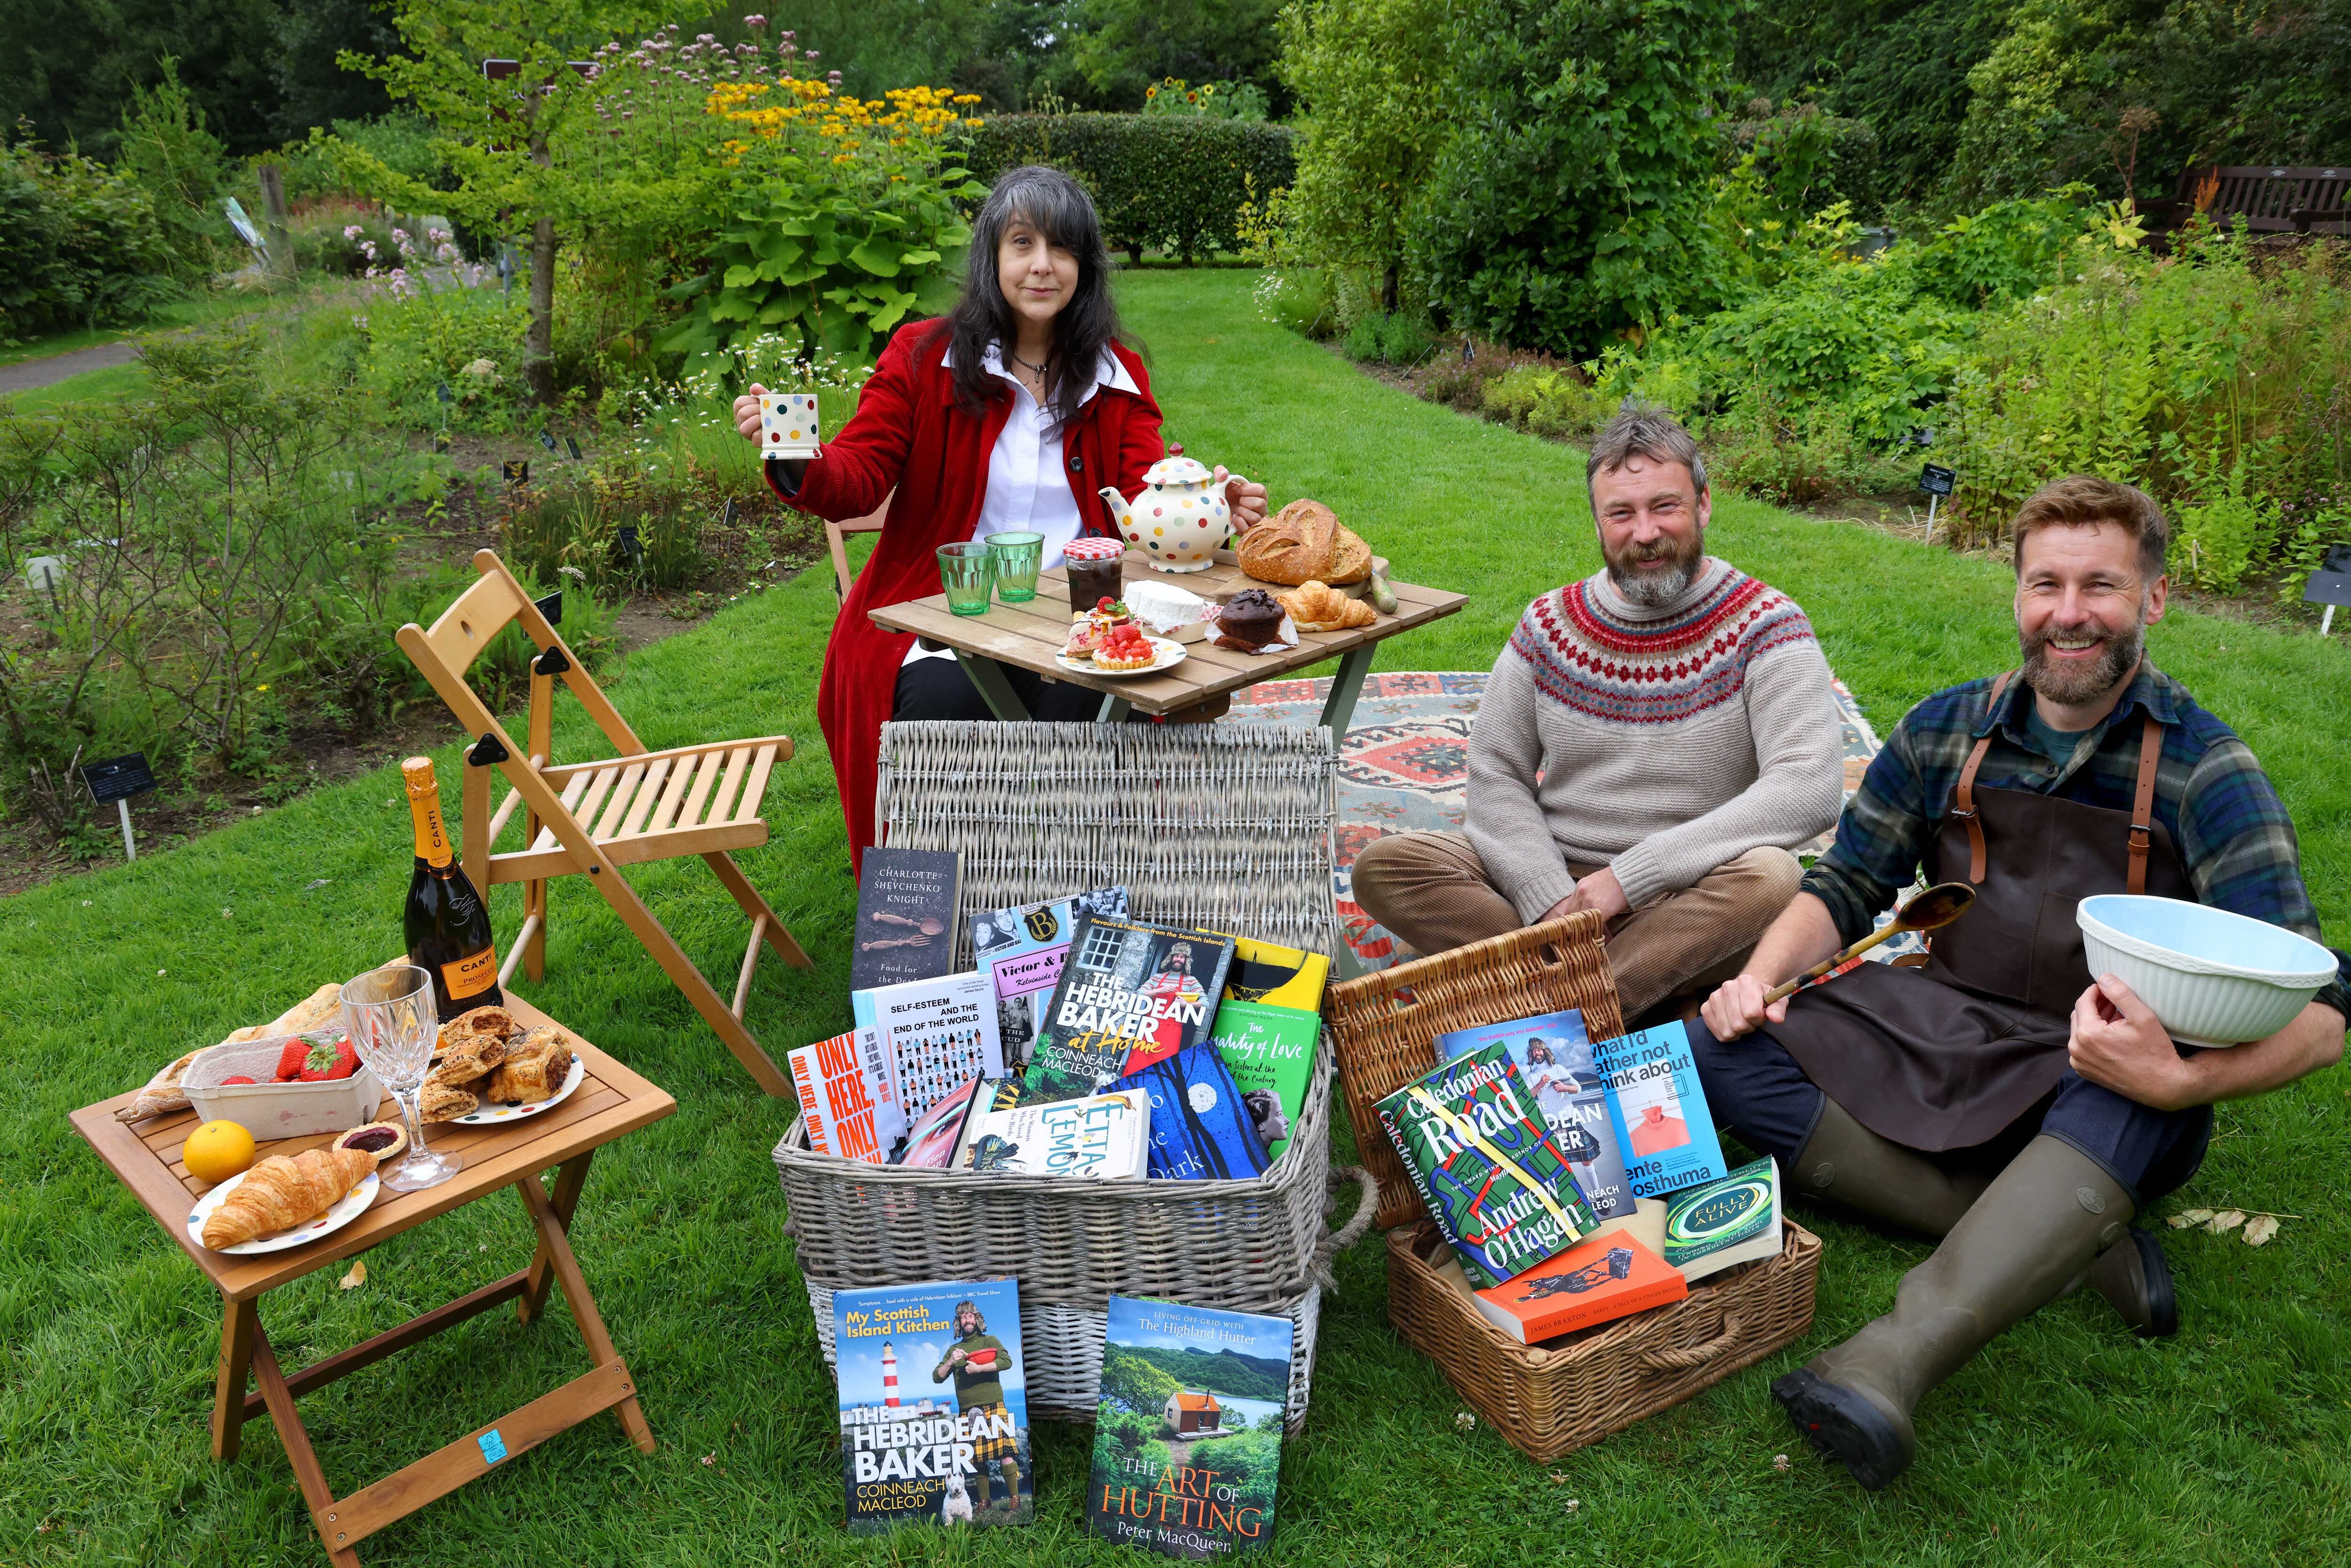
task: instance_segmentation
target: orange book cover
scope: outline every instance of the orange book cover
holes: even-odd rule
[[[1478,1310],[1504,1333],[1529,1345],[1687,1297],[1689,1285],[1681,1273],[1629,1234],[1620,1229],[1585,1240],[1502,1284],[1473,1292]]]

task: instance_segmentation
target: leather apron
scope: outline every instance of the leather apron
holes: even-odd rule
[[[1939,1152],[1988,1143],[2053,1092],[2066,1069],[2072,1009],[2092,982],[2074,910],[2085,896],[2120,892],[2195,900],[2195,893],[2167,830],[2151,816],[2164,727],[2150,715],[2145,720],[2133,808],[2128,813],[2018,789],[1977,789],[1974,782],[1993,731],[1975,742],[1937,829],[1935,881],[1969,881],[1978,893],[1970,912],[1934,936],[1921,968],[1867,962],[1792,997],[1787,1022],[1765,1027],[1818,1087],[1872,1131],[1911,1148]],[[2012,672],[1994,683],[1995,710]]]

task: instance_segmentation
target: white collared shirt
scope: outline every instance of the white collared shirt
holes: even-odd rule
[[[1011,410],[991,450],[983,502],[972,538],[979,542],[998,532],[1033,531],[1043,535],[1040,570],[1060,566],[1063,548],[1083,532],[1082,517],[1065,465],[1063,434],[1024,383],[1004,368],[1000,343],[991,343],[984,357],[984,368],[1013,387]],[[1139,390],[1123,363],[1106,346],[1100,353],[1081,401],[1081,406],[1104,386],[1137,394]],[[953,657],[952,650],[924,651],[918,642],[910,648],[905,663],[920,657]],[[942,363],[952,369],[954,353],[950,347]]]

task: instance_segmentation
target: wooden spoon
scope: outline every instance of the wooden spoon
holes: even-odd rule
[[[875,911],[871,917],[873,921],[915,929],[926,936],[938,936],[945,930],[944,923],[935,917],[925,917],[919,921],[890,912]]]
[[[1844,964],[1904,932],[1936,930],[1955,921],[1971,906],[1977,893],[1970,883],[1954,882],[1932,885],[1903,905],[1890,923],[1799,976],[1770,989],[1764,998],[1768,1006],[1818,980]]]

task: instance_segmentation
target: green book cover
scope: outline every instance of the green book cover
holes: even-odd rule
[[[1270,1160],[1285,1151],[1301,1115],[1322,1022],[1318,1013],[1270,1004],[1228,999],[1221,1002],[1213,1020],[1211,1035],[1241,1095]]]
[[[1436,1225],[1455,1249],[1473,1284],[1481,1290],[1500,1284],[1573,1246],[1598,1224],[1504,1044],[1497,1041],[1459,1056],[1377,1103],[1376,1111]]]
[[[1693,1281],[1741,1262],[1777,1256],[1782,1249],[1782,1227],[1777,1160],[1768,1155],[1718,1180],[1673,1194],[1669,1200],[1664,1251],[1665,1260]]]

